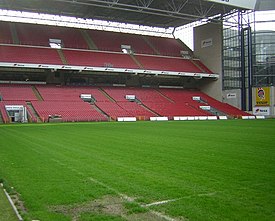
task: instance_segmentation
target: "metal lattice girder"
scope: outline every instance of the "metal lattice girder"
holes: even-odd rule
[[[26,1],[18,0],[0,0],[0,8],[5,9],[25,11],[63,15],[79,17],[105,20],[153,26],[160,27],[176,27],[202,19],[221,14],[225,14],[228,13],[234,9],[234,7],[218,4],[204,0],[47,0],[49,1],[41,0],[30,0]]]

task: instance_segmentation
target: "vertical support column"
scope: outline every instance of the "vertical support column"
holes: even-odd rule
[[[251,29],[250,25],[247,29],[247,33],[248,51],[248,111],[252,111],[252,101],[253,97],[252,92],[252,77],[253,69],[252,71],[253,66],[252,55],[252,36]]]
[[[247,102],[246,89],[246,75],[245,58],[245,29],[242,28],[241,31],[241,102],[242,110],[245,111],[246,111],[247,107],[246,106]]]

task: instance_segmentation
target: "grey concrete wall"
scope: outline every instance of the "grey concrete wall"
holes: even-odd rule
[[[224,90],[223,93],[223,102],[227,103],[240,109],[241,109],[241,91],[240,89],[236,89],[234,90]]]
[[[199,58],[211,71],[220,75],[220,78],[217,80],[203,80],[199,83],[199,87],[202,91],[218,100],[222,101],[222,60],[222,23],[210,23],[194,28],[194,53],[195,57]]]

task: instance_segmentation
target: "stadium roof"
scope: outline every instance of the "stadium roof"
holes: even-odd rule
[[[158,27],[177,27],[196,21],[210,17],[223,15],[229,13],[237,7],[215,3],[204,0],[47,0],[49,1],[41,0],[30,0],[26,1],[18,0],[0,0],[0,8],[4,9],[24,11],[59,15],[74,16],[84,18],[105,20],[143,25]]]

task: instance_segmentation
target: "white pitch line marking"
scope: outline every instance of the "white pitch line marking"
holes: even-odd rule
[[[113,192],[128,202],[135,202],[135,199],[124,194],[120,192],[114,188],[94,178],[90,177],[88,179],[92,182],[97,184]],[[156,211],[149,209],[150,212],[155,215],[167,221],[177,221],[177,219],[172,218],[166,215]],[[52,158],[51,160],[63,166],[80,175],[83,175],[84,177],[84,174],[80,172],[76,169],[69,166],[68,166],[60,161]],[[141,204],[137,202],[136,202],[139,206],[143,207],[145,206]]]
[[[179,199],[174,199],[166,200],[155,202],[148,204],[144,205],[144,207],[148,207],[158,205],[165,204],[171,202],[177,201],[183,198],[177,198]]]
[[[192,195],[187,196],[173,199],[166,200],[160,201],[155,202],[144,205],[142,206],[144,207],[148,207],[160,205],[172,202],[178,201],[182,199],[187,199],[193,197],[197,197],[195,196],[199,197],[208,196],[212,196],[218,193],[216,192],[212,192],[208,193],[203,193]]]
[[[9,202],[12,207],[12,208],[16,215],[19,221],[23,221],[23,219],[19,213],[18,210],[10,196],[6,190],[7,189],[3,189],[4,192]]]

